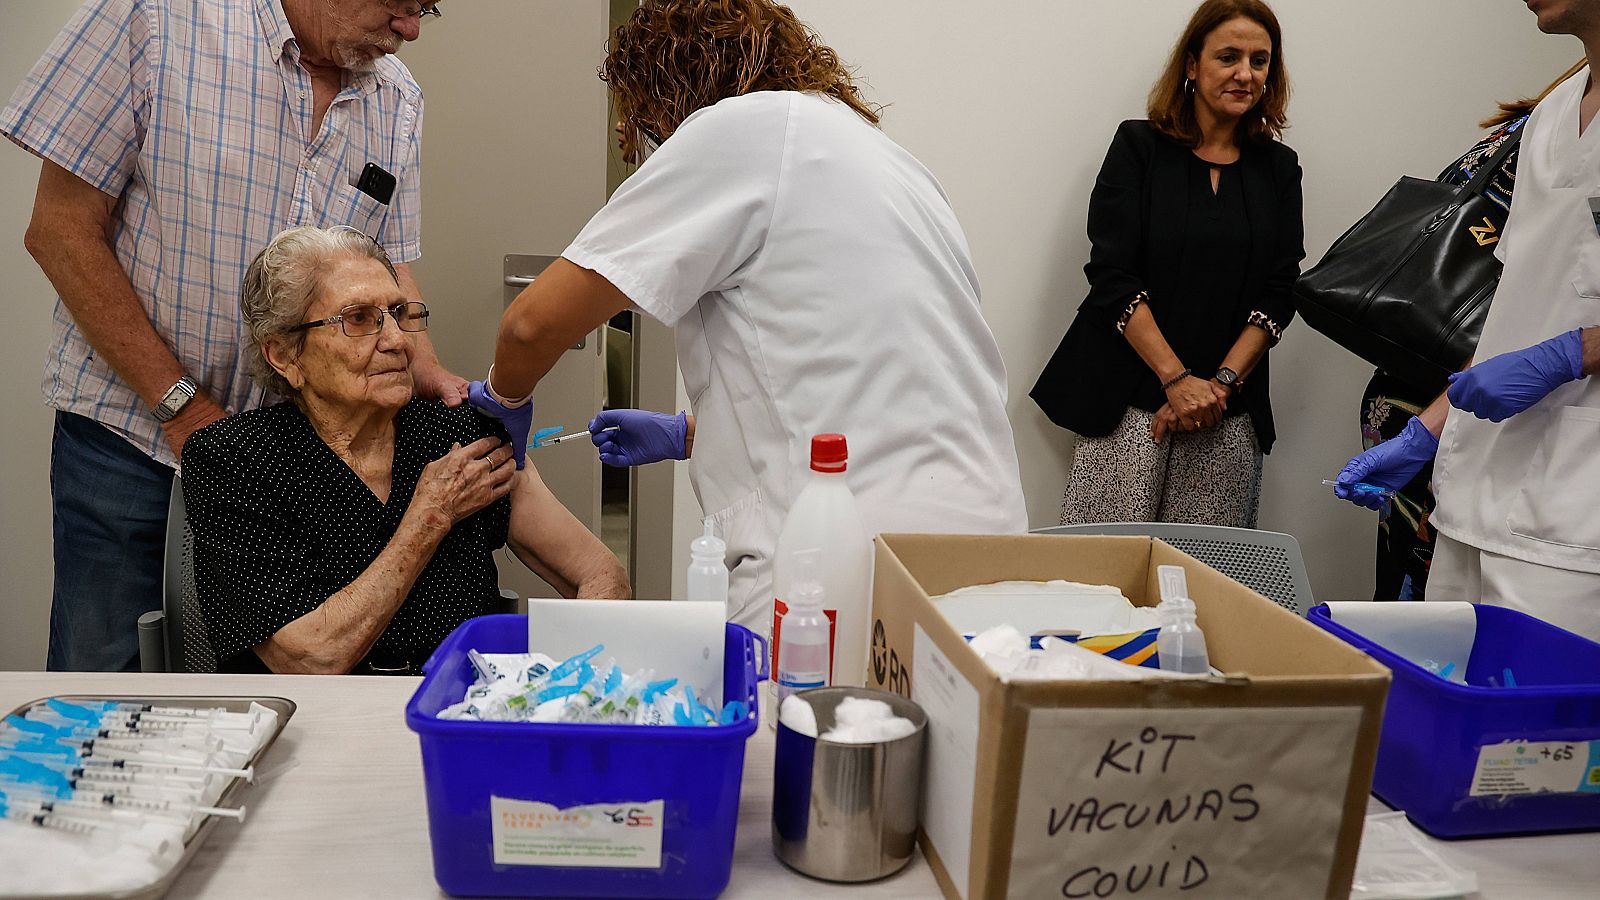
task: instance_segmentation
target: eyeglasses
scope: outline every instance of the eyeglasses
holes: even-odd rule
[[[384,0],[385,5],[398,15],[417,15],[421,23],[425,23],[431,18],[441,18],[442,14],[436,2],[429,2],[429,0]],[[417,7],[414,13],[409,9],[414,3]]]
[[[371,336],[380,333],[386,315],[392,317],[399,328],[406,332],[421,332],[426,330],[429,313],[425,304],[419,301],[408,301],[385,308],[370,304],[356,304],[343,307],[338,315],[319,320],[301,323],[286,329],[286,334],[326,325],[339,324],[344,334],[349,337]]]

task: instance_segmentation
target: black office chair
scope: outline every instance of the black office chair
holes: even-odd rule
[[[1139,535],[1158,538],[1252,589],[1297,615],[1304,616],[1315,602],[1297,539],[1288,534],[1252,529],[1192,524],[1160,523],[1094,523],[1036,529],[1034,533],[1051,534]]]

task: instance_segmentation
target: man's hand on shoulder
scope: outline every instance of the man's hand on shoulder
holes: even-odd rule
[[[446,369],[435,357],[420,355],[413,361],[412,370],[414,389],[417,396],[426,399],[437,399],[442,401],[446,407],[454,408],[462,405],[468,397],[468,381]]]
[[[193,433],[218,420],[227,417],[228,413],[203,392],[195,395],[174,418],[161,425],[168,443],[181,463],[184,444]]]

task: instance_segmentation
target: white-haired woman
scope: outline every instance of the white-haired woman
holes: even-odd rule
[[[471,410],[413,398],[411,366],[416,334],[427,328],[427,307],[406,297],[382,248],[354,229],[299,227],[280,233],[250,264],[243,287],[244,344],[259,381],[289,401],[232,416],[197,432],[185,446],[182,461],[184,497],[195,540],[195,580],[210,639],[221,670],[293,673],[414,672],[461,621],[491,611],[499,598],[493,551],[506,544],[532,569],[566,596],[627,597],[630,589],[620,562],[553,497],[532,468],[516,469],[502,428]]]

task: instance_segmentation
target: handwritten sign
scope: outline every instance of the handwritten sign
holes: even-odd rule
[[[1012,898],[1289,897],[1323,896],[1330,875],[1360,717],[1358,707],[1313,708],[1095,709],[1033,709],[1029,718],[1008,893]]]
[[[1537,742],[1515,741],[1481,746],[1469,796],[1475,797],[1519,795],[1541,793],[1600,793],[1600,740]]]

